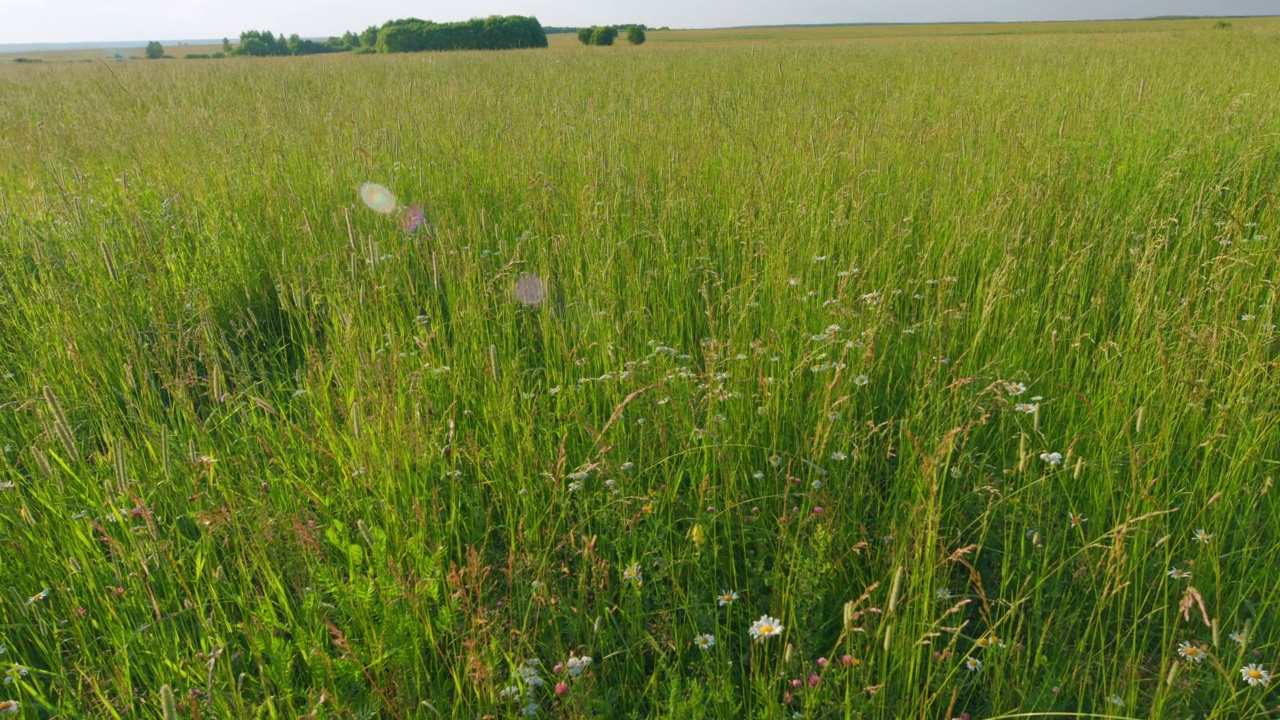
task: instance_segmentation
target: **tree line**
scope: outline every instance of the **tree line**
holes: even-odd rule
[[[277,35],[270,31],[248,30],[240,33],[238,44],[227,38],[223,38],[222,51],[208,55],[187,55],[192,58],[292,56],[345,52],[359,54],[459,50],[490,50],[547,47],[547,32],[576,32],[580,41],[587,45],[612,45],[620,31],[625,31],[627,40],[636,45],[644,43],[646,26],[642,24],[601,26],[586,28],[544,28],[534,16],[494,16],[459,22],[439,23],[413,18],[388,21],[380,26],[372,25],[360,32],[349,31],[322,41],[302,38],[298,35]],[[159,43],[154,41],[147,46],[147,58],[168,57]]]
[[[338,37],[331,37],[324,41],[304,39],[295,34],[287,37],[267,31],[246,31],[241,33],[239,46],[233,46],[229,39],[223,40],[223,53],[227,55],[260,56],[307,55],[340,52],[369,53],[414,52],[436,50],[490,50],[547,47],[546,35],[536,18],[521,16],[492,16],[459,22],[440,23],[412,18],[389,21],[380,26],[371,26],[358,33],[349,31]]]

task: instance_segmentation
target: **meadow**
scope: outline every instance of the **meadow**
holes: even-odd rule
[[[31,718],[1049,718],[1265,718],[1280,707],[1280,511],[1274,479],[1280,467],[1280,199],[1280,20],[1038,32],[779,38],[666,42],[656,31],[645,46],[463,53],[0,66],[0,710]],[[383,215],[360,200],[369,181],[397,195]],[[427,220],[413,229],[398,210],[416,204]]]

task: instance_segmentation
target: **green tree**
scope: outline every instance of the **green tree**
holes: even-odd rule
[[[611,46],[618,34],[617,29],[611,26],[606,27],[597,27],[593,29],[591,39],[591,44],[599,46]]]
[[[222,52],[226,55],[231,55],[234,53],[234,49],[229,39],[224,37],[222,43]]]
[[[145,55],[147,59],[159,59],[164,57],[165,53],[163,46],[157,41],[150,41],[147,45],[145,51]]]
[[[593,28],[588,28],[584,27],[579,29],[577,32],[577,39],[584,45],[590,45],[592,40]]]
[[[633,45],[642,45],[646,40],[646,35],[644,29],[638,26],[633,26],[628,29],[626,37],[629,43]]]

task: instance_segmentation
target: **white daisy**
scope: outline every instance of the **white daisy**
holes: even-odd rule
[[[1185,579],[1190,579],[1192,575],[1191,571],[1181,570],[1175,567],[1171,567],[1167,574],[1171,578],[1176,580]]]
[[[1199,528],[1193,534],[1193,539],[1194,541],[1206,544],[1213,538],[1213,534],[1208,532],[1202,528]]]
[[[715,637],[710,634],[701,634],[695,637],[694,642],[698,649],[702,651],[710,650],[715,644]]]
[[[739,598],[739,594],[732,590],[724,590],[718,597],[719,606],[726,606],[731,604]]]
[[[1034,414],[1038,409],[1038,405],[1034,403],[1020,403],[1014,406],[1014,410],[1028,414]]]
[[[1177,648],[1178,654],[1189,662],[1199,663],[1203,661],[1207,654],[1205,650],[1198,646],[1194,645],[1189,641],[1184,641]]]
[[[773,636],[780,635],[784,628],[779,620],[765,614],[751,625],[749,629],[749,633],[756,642]]]
[[[1270,677],[1270,673],[1257,664],[1250,664],[1241,669],[1242,679],[1250,685],[1255,686],[1260,685],[1266,687],[1269,683]]]
[[[964,661],[965,668],[971,672],[976,672],[982,669],[983,665],[982,661],[971,656],[967,656]]]
[[[1026,386],[1019,382],[1010,382],[1005,384],[1005,391],[1011,396],[1016,396],[1021,394],[1026,391]]]

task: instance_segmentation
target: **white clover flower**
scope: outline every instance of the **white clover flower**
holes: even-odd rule
[[[784,629],[784,627],[779,620],[766,614],[763,615],[749,627],[749,633],[752,637],[754,641],[761,641],[781,634]]]
[[[593,662],[592,656],[570,656],[566,663],[566,667],[568,674],[572,677],[580,676]]]

